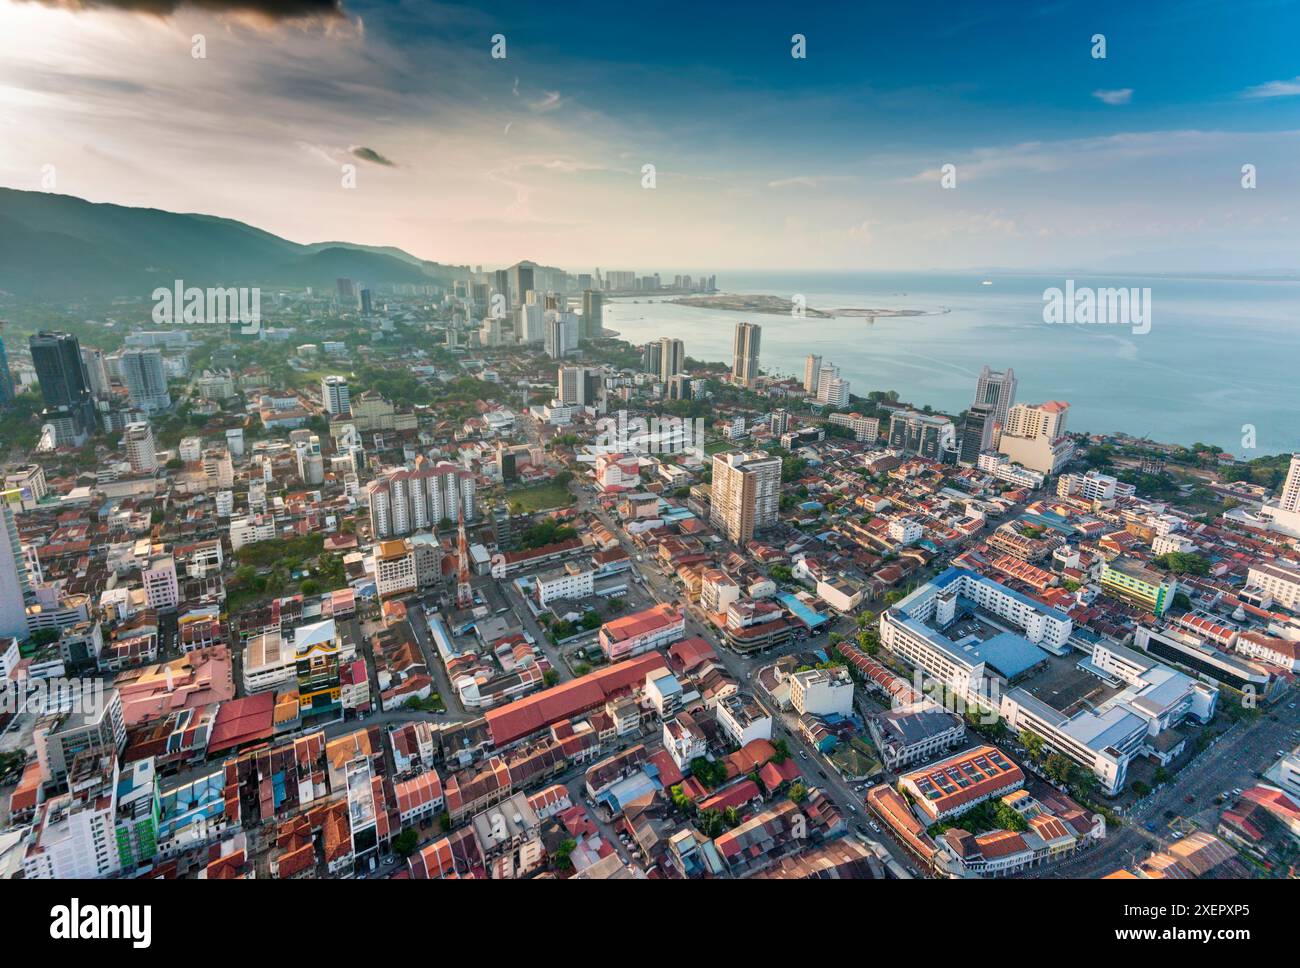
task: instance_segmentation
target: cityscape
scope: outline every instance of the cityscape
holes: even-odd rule
[[[1161,275],[1057,271],[1048,265],[940,267],[941,284],[865,259],[858,279],[737,269],[734,251],[704,258],[649,228],[649,256],[584,220],[599,266],[528,233],[496,261],[477,257],[490,233],[438,236],[437,250],[350,239],[347,218],[307,234],[212,203],[201,216],[125,193],[41,186],[14,177],[0,196],[0,726],[0,881],[761,880],[1287,880],[1300,873],[1300,444],[1296,431],[1295,277],[1279,270],[1294,248],[1261,265],[1286,321],[1256,355],[1280,423],[1225,386],[1220,410],[1191,378],[1162,408],[1132,369],[1168,318]],[[132,11],[0,1],[0,20],[174,32],[233,10],[281,20],[357,17],[343,5],[176,5],[142,26]],[[1072,348],[1105,326],[1115,368],[1071,369]],[[1015,312],[1019,335],[981,345],[969,335],[994,313]],[[342,167],[388,175],[383,151],[355,147]],[[676,172],[628,163],[638,193]],[[1205,367],[1218,350],[1171,333]],[[1196,437],[1167,439],[1160,426],[1197,427]],[[922,363],[883,357],[904,342]]]

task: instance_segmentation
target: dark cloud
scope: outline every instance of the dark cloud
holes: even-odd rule
[[[107,9],[166,17],[184,8],[217,12],[248,13],[261,16],[273,21],[323,17],[330,18],[343,16],[342,0],[28,0],[48,6],[72,10]]]
[[[371,148],[362,146],[354,146],[350,148],[351,154],[359,159],[387,167],[397,167],[396,163]]]

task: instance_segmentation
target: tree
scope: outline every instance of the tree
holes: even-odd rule
[[[1021,742],[1029,756],[1036,761],[1041,757],[1044,747],[1044,741],[1042,737],[1030,730],[1024,730],[1020,735]]]
[[[549,688],[557,684],[560,678],[558,671],[552,668],[545,671],[543,677],[544,685]]]
[[[807,789],[802,783],[796,782],[790,787],[789,794],[789,799],[797,805],[802,803],[807,799],[808,793]]]
[[[404,829],[391,841],[393,851],[402,857],[406,857],[415,852],[419,842],[418,832],[413,828],[409,827]]]
[[[786,761],[789,757],[790,753],[787,741],[783,738],[778,738],[771,741],[774,750],[773,763],[780,764]]]
[[[440,815],[439,820],[440,829],[445,833],[449,832],[452,828],[452,819],[448,813],[445,812]]]
[[[554,858],[556,867],[562,870],[573,870],[573,865],[571,855],[577,846],[576,841],[572,839],[566,839],[559,844],[556,849]]]
[[[1052,753],[1047,758],[1044,769],[1048,776],[1059,783],[1066,784],[1070,781],[1073,771],[1073,764],[1068,758],[1060,754]]]

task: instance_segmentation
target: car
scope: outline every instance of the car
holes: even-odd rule
[[[1242,788],[1235,788],[1232,792],[1234,795],[1239,796],[1241,795],[1243,791]]]
[[[800,749],[799,753],[800,757],[806,760],[808,759],[808,755],[806,751]]]
[[[1279,749],[1279,750],[1276,751],[1276,755],[1280,758],[1286,755],[1285,751]]]
[[[869,821],[869,824],[872,830],[880,834],[881,829],[875,821]]]
[[[1149,821],[1143,825],[1150,832],[1154,832],[1157,828],[1157,824],[1153,821]]]
[[[856,813],[857,809],[855,805],[851,804],[849,804],[848,808],[851,812]]]

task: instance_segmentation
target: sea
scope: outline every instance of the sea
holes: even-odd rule
[[[1216,445],[1240,459],[1300,450],[1300,281],[1205,277],[1087,275],[795,272],[738,272],[717,276],[719,292],[777,295],[823,311],[872,308],[922,311],[922,316],[804,318],[675,305],[666,297],[631,297],[606,300],[603,325],[636,345],[663,336],[683,339],[687,357],[731,364],[734,324],[746,320],[761,325],[760,366],[766,373],[802,378],[805,358],[811,352],[836,365],[859,397],[873,390],[896,390],[901,401],[955,414],[971,405],[980,366],[1015,370],[1018,402],[1066,401],[1071,405],[1068,430],[1101,433],[1121,432],[1166,443]],[[1124,287],[1150,290],[1150,329],[1140,333],[1132,325],[1044,323],[1045,291],[1065,287],[1068,279],[1080,288]]]

